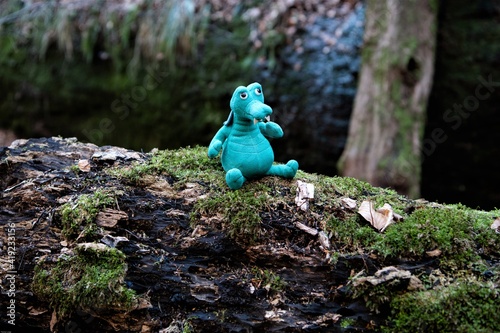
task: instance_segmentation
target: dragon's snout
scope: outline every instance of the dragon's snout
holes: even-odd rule
[[[272,114],[272,108],[266,104],[263,103],[259,101],[253,101],[252,103],[248,104],[247,109],[247,113],[253,118],[259,120],[259,121],[264,119]]]

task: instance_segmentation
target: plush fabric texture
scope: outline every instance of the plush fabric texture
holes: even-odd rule
[[[230,102],[231,111],[228,119],[214,137],[211,142],[208,149],[208,157],[215,158],[222,149],[221,161],[226,174],[226,182],[231,189],[239,189],[247,179],[253,179],[265,176],[278,176],[286,178],[293,178],[298,170],[298,162],[292,159],[285,165],[274,164],[274,154],[268,138],[279,138],[283,136],[283,131],[279,125],[271,121],[265,122],[266,117],[272,115],[272,109],[264,103],[264,95],[261,85],[256,82],[246,86],[240,86],[235,89]]]

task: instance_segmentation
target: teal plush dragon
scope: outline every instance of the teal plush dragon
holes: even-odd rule
[[[298,170],[298,161],[290,160],[286,165],[280,164],[274,164],[274,154],[268,138],[279,138],[283,136],[283,131],[279,125],[270,121],[264,122],[271,114],[273,109],[264,103],[264,96],[261,85],[255,82],[247,86],[240,86],[235,89],[230,102],[231,111],[228,119],[214,137],[211,142],[208,149],[208,156],[212,158],[216,157],[222,148],[221,162],[226,174],[226,182],[232,190],[241,188],[247,179],[253,179],[265,176],[278,176],[292,179]]]

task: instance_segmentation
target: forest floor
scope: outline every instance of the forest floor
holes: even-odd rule
[[[451,328],[488,330],[497,327],[500,272],[500,235],[494,224],[500,211],[484,212],[457,205],[445,205],[406,198],[389,189],[376,188],[351,178],[327,177],[299,172],[293,181],[269,177],[248,183],[240,190],[232,191],[227,188],[219,159],[209,160],[203,147],[141,153],[117,147],[99,147],[72,139],[44,138],[16,141],[9,147],[0,148],[0,224],[3,229],[0,240],[0,258],[2,285],[1,330],[17,328],[23,331],[84,332],[254,332],[331,332],[447,330]],[[362,201],[369,201],[375,208],[390,203],[391,222],[382,233],[358,213]],[[297,203],[298,181],[314,185],[314,197]]]

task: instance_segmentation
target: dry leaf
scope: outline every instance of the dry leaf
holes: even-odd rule
[[[208,195],[204,194],[204,191],[200,185],[196,183],[186,183],[185,186],[186,188],[178,193],[184,200],[187,203],[193,203],[197,201],[206,197]]]
[[[296,205],[303,211],[307,211],[309,207],[309,200],[314,198],[314,185],[310,183],[306,183],[299,180],[297,182],[297,194],[295,200]]]
[[[371,223],[373,227],[382,232],[387,228],[387,226],[394,222],[393,215],[394,214],[392,208],[389,204],[384,204],[383,206],[376,210],[373,207],[373,203],[369,201],[363,201],[360,206],[358,212],[360,215],[364,217],[367,221]]]
[[[492,224],[491,227],[491,229],[494,229],[496,233],[500,233],[500,218],[496,218]]]
[[[32,306],[31,305],[28,309],[29,311],[29,315],[34,316],[40,315],[46,313],[48,310],[44,308],[35,308]]]
[[[356,200],[349,198],[342,198],[341,200],[344,207],[347,208],[352,209],[356,208]]]
[[[78,161],[78,165],[79,169],[83,172],[89,172],[91,168],[89,160],[83,159]]]
[[[320,231],[322,232],[319,232],[318,237],[320,243],[326,251],[330,249],[330,243],[329,238],[324,231]]]
[[[140,297],[142,298],[139,298],[138,303],[136,309],[137,310],[141,309],[152,308],[152,305],[148,299],[144,298]]]
[[[209,230],[205,227],[201,225],[197,225],[193,231],[191,235],[191,237],[201,237],[206,235],[207,233],[208,235]]]
[[[393,213],[393,217],[395,221],[402,221],[403,219],[403,217],[401,215],[394,212]]]
[[[336,323],[342,316],[342,315],[335,313],[328,312],[318,318],[315,322],[317,325],[321,325],[323,326],[328,325],[331,323]]]
[[[441,255],[442,251],[440,249],[436,249],[431,251],[426,251],[426,254],[430,257],[437,257]]]
[[[58,321],[57,314],[55,310],[54,310],[52,314],[51,319],[49,325],[51,333],[52,332],[54,332],[54,328]]]

